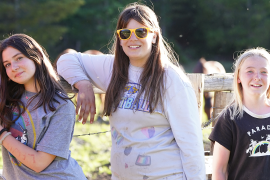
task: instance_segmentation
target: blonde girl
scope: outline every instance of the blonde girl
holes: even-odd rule
[[[213,131],[209,137],[215,143],[214,145],[213,180],[218,180],[227,179],[231,180],[252,179],[265,180],[270,178],[270,166],[269,162],[270,154],[270,113],[269,88],[270,80],[269,76],[270,68],[270,54],[263,48],[252,48],[254,49],[249,49],[240,54],[234,65],[234,82],[233,80],[234,92],[233,101],[221,114]]]

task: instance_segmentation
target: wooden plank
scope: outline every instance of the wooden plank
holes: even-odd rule
[[[233,73],[216,73],[212,74],[205,74],[204,81],[204,92],[219,91],[232,91],[233,89]]]
[[[205,79],[204,84],[205,84],[204,89],[205,92],[216,91],[233,91],[233,73],[223,73],[221,74],[209,74],[205,75]]]
[[[198,109],[200,118],[200,122],[202,122],[202,116],[203,110],[202,112],[203,108],[202,106],[203,102],[203,97],[204,81],[204,74],[197,74],[193,73],[195,74],[187,74],[187,75],[190,80],[195,91],[196,96],[198,105]],[[180,91],[179,93],[181,93]]]

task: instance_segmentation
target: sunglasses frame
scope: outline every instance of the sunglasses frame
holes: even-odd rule
[[[149,28],[145,27],[141,27],[139,28],[132,29],[128,29],[126,28],[117,30],[118,37],[122,40],[126,40],[130,39],[130,38],[132,34],[133,32],[138,39],[143,39],[147,38],[147,37],[150,31],[151,32],[153,31]],[[138,29],[141,29],[142,28],[147,30],[147,34],[144,38],[138,37],[136,33],[134,32]],[[130,30],[131,31],[130,36],[126,39],[122,39],[120,36],[120,31],[122,30]]]

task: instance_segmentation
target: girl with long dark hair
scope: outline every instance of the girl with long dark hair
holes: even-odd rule
[[[154,12],[147,6],[134,3],[126,7],[120,14],[115,33],[112,51],[113,55],[92,55],[81,53],[66,54],[60,57],[57,66],[59,74],[65,78],[69,83],[79,90],[77,108],[77,114],[80,107],[79,118],[83,118],[83,124],[91,111],[91,123],[95,111],[93,90],[90,81],[99,88],[106,92],[104,114],[110,118],[110,122],[112,138],[111,163],[112,179],[137,179],[205,179],[203,144],[197,105],[195,94],[190,82],[179,66],[172,50],[168,44],[163,40],[157,18]]]
[[[6,179],[11,180],[28,179],[26,180],[42,179],[46,180],[51,179],[86,179],[81,168],[75,160],[70,157],[69,145],[72,138],[75,120],[75,109],[73,104],[59,83],[58,77],[49,60],[46,51],[32,38],[24,34],[15,34],[1,41],[0,48],[0,70],[1,74],[0,107],[0,118],[1,122],[0,129],[0,144],[2,145],[3,167],[3,175]]]

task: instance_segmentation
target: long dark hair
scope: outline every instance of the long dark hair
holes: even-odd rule
[[[55,95],[65,100],[70,99],[67,95],[62,87],[58,81],[58,77],[49,60],[49,57],[45,49],[40,45],[31,37],[24,34],[15,34],[1,41],[0,48],[0,70],[1,74],[0,105],[0,116],[1,124],[8,128],[18,119],[25,110],[25,109],[37,96],[41,96],[38,102],[33,109],[36,109],[43,106],[45,113],[48,109],[51,111],[55,111],[56,109],[53,103],[54,102],[60,103],[55,99]],[[6,70],[3,64],[2,53],[8,47],[12,47],[18,50],[25,56],[33,61],[35,65],[36,69],[34,76],[36,90],[38,90],[37,85],[38,83],[40,90],[36,95],[31,98],[26,106],[19,100],[25,91],[24,84],[19,84],[9,79],[6,73]],[[17,108],[19,112],[18,116],[13,120],[13,109]]]
[[[134,3],[129,5],[123,10],[118,19],[116,30],[121,29],[126,27],[131,19],[133,19],[142,24],[146,26],[151,28],[157,36],[156,39],[156,43],[152,45],[151,55],[144,66],[144,69],[140,77],[141,88],[135,100],[134,104],[139,105],[138,101],[143,93],[145,94],[145,99],[149,100],[149,110],[151,114],[154,111],[158,104],[159,103],[163,104],[162,94],[165,90],[165,74],[164,65],[172,62],[178,66],[179,66],[174,52],[162,37],[156,14],[149,7],[136,3]],[[125,87],[128,81],[128,76],[129,58],[124,52],[120,44],[120,40],[115,32],[114,39],[114,45],[113,43],[112,51],[115,55],[111,80],[106,93],[104,113],[106,116],[110,116],[112,112],[115,112],[121,100],[122,95]],[[139,109],[136,106],[135,109]]]

